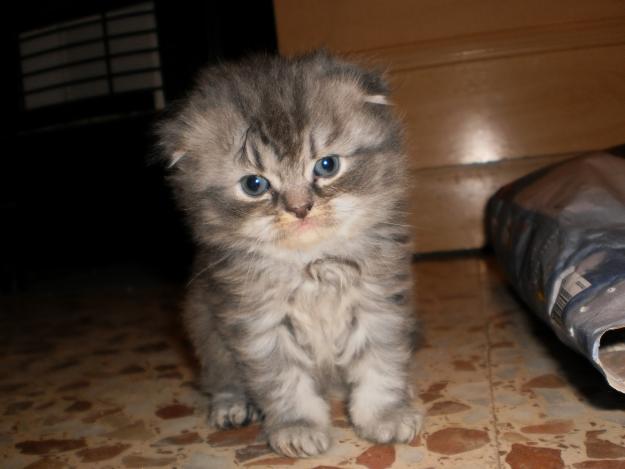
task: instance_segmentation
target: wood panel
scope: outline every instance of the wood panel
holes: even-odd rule
[[[465,36],[453,36],[353,52],[338,52],[349,58],[369,62],[392,72],[481,60],[490,60],[498,58],[586,48],[625,44],[625,16],[611,18],[536,26],[519,29],[500,30]]]
[[[512,1],[490,0],[324,0],[274,0],[279,46],[282,53],[291,54],[322,46],[338,52],[360,51],[444,38],[477,35],[505,30],[528,29],[528,33],[538,26],[565,24],[625,16],[625,3],[621,0],[522,0]]]
[[[414,228],[415,252],[419,253],[478,248],[485,245],[485,237],[483,227],[483,215],[489,197],[502,186],[520,177],[545,166],[570,158],[575,155],[555,155],[520,159],[488,164],[460,166],[413,171],[412,176],[413,183],[411,216],[410,223]]]
[[[625,142],[625,45],[563,51],[545,54],[516,56],[494,60],[482,60],[443,66],[391,72],[391,80],[394,87],[394,99],[407,127],[407,147],[413,169],[460,164],[468,164],[537,155],[599,149]]]

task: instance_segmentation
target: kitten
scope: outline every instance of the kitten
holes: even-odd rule
[[[407,369],[413,353],[416,324],[411,305],[410,230],[406,223],[406,167],[401,145],[401,128],[387,102],[388,88],[379,75],[319,52],[295,58],[255,57],[237,64],[211,67],[200,76],[196,88],[158,127],[160,147],[172,167],[170,180],[178,200],[186,214],[199,250],[186,306],[185,324],[200,361],[202,387],[211,397],[210,423],[220,428],[244,425],[262,417],[269,443],[275,451],[291,457],[314,456],[329,448],[330,415],[326,394],[338,385],[347,390],[349,416],[359,436],[377,442],[410,442],[421,427],[422,415],[412,408]]]

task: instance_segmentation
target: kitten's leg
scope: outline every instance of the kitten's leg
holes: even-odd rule
[[[260,419],[260,412],[246,394],[241,374],[230,351],[226,349],[217,333],[213,332],[206,347],[212,349],[204,356],[208,358],[203,360],[200,384],[203,390],[211,395],[209,422],[212,426],[223,429],[247,425]]]
[[[260,419],[261,415],[258,409],[250,400],[246,393],[241,373],[230,350],[226,346],[215,328],[214,319],[211,313],[210,298],[204,293],[208,290],[199,284],[189,292],[185,312],[185,322],[190,337],[201,365],[200,378],[200,386],[202,391],[210,395],[210,404],[209,423],[218,428],[228,428],[246,425]]]
[[[329,406],[320,394],[317,383],[310,372],[312,364],[310,359],[296,343],[290,331],[289,324],[284,322],[262,333],[250,333],[245,339],[236,342],[241,344],[238,350],[242,355],[242,363],[245,363],[246,380],[265,417],[264,426],[270,446],[277,452],[290,457],[305,457],[317,455],[326,451],[330,444],[329,431],[330,425]]]
[[[349,414],[359,436],[380,443],[399,442],[403,443],[410,442],[420,430],[423,419],[422,414],[410,405],[410,392],[408,384],[408,362],[412,357],[412,349],[409,338],[402,331],[402,323],[393,317],[385,319],[379,317],[369,322],[363,320],[356,327],[360,329],[354,332],[355,337],[359,337],[362,345],[358,355],[346,369],[346,377],[351,388],[349,404]]]

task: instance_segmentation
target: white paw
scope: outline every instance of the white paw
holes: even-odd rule
[[[268,436],[269,443],[273,450],[288,457],[309,457],[318,455],[327,451],[330,445],[330,439],[327,431],[321,428],[302,424],[296,424],[279,428],[270,432]]]
[[[221,429],[243,426],[260,419],[260,414],[257,408],[248,402],[242,397],[232,395],[230,396],[213,399],[209,419],[211,425]]]
[[[416,410],[409,407],[393,410],[370,424],[356,426],[356,432],[363,438],[379,443],[389,443],[393,442],[400,443],[409,443],[420,432],[423,422],[423,415]]]

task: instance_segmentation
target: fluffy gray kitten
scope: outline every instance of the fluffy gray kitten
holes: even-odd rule
[[[185,324],[200,361],[202,387],[211,397],[210,422],[220,428],[240,426],[262,417],[268,441],[275,451],[294,458],[322,453],[330,446],[328,393],[339,386],[346,391],[350,419],[360,437],[382,443],[411,441],[421,426],[422,415],[411,407],[408,370],[414,347],[416,326],[411,303],[410,230],[406,223],[406,165],[401,143],[401,127],[387,102],[388,87],[378,75],[320,52],[294,58],[256,57],[237,64],[215,66],[202,73],[193,92],[159,126],[160,147],[172,166],[170,180],[180,205],[186,214],[199,249],[185,311]]]

